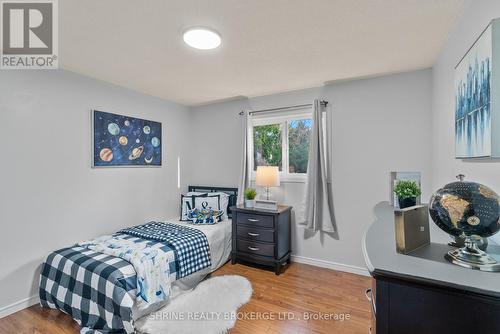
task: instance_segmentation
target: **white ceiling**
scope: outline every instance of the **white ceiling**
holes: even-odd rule
[[[450,30],[461,11],[463,0],[200,0],[105,0],[63,0],[59,2],[60,20],[60,59],[62,68],[186,105],[197,105],[238,96],[255,96],[322,85],[324,82],[427,68],[432,66]],[[223,38],[222,47],[209,51],[192,50],[182,42],[182,31],[191,26],[208,26],[219,32]]]

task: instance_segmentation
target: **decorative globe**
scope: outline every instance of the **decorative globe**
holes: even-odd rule
[[[499,196],[492,190],[485,186],[474,182],[460,181],[447,184],[443,187],[435,192],[430,199],[429,208],[430,215],[438,227],[450,234],[456,236],[473,236],[488,237],[496,233],[500,230],[500,213]]]

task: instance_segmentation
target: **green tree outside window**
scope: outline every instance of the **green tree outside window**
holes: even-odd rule
[[[254,170],[256,170],[257,166],[278,166],[280,171],[282,170],[282,132],[280,124],[269,124],[271,125],[254,126]]]
[[[289,173],[306,173],[307,169],[309,153],[309,148],[312,123],[312,119],[302,119],[300,120],[293,120],[288,123],[289,151]]]

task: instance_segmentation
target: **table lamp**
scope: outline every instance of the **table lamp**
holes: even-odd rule
[[[258,166],[256,173],[256,185],[266,187],[267,200],[269,200],[269,187],[279,187],[280,183],[279,168],[276,166]]]

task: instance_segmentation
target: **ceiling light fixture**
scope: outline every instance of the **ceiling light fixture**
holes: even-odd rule
[[[221,42],[221,38],[219,34],[211,29],[198,27],[196,28],[191,28],[184,32],[183,37],[184,42],[191,47],[202,50],[207,50],[214,49],[220,46]]]

